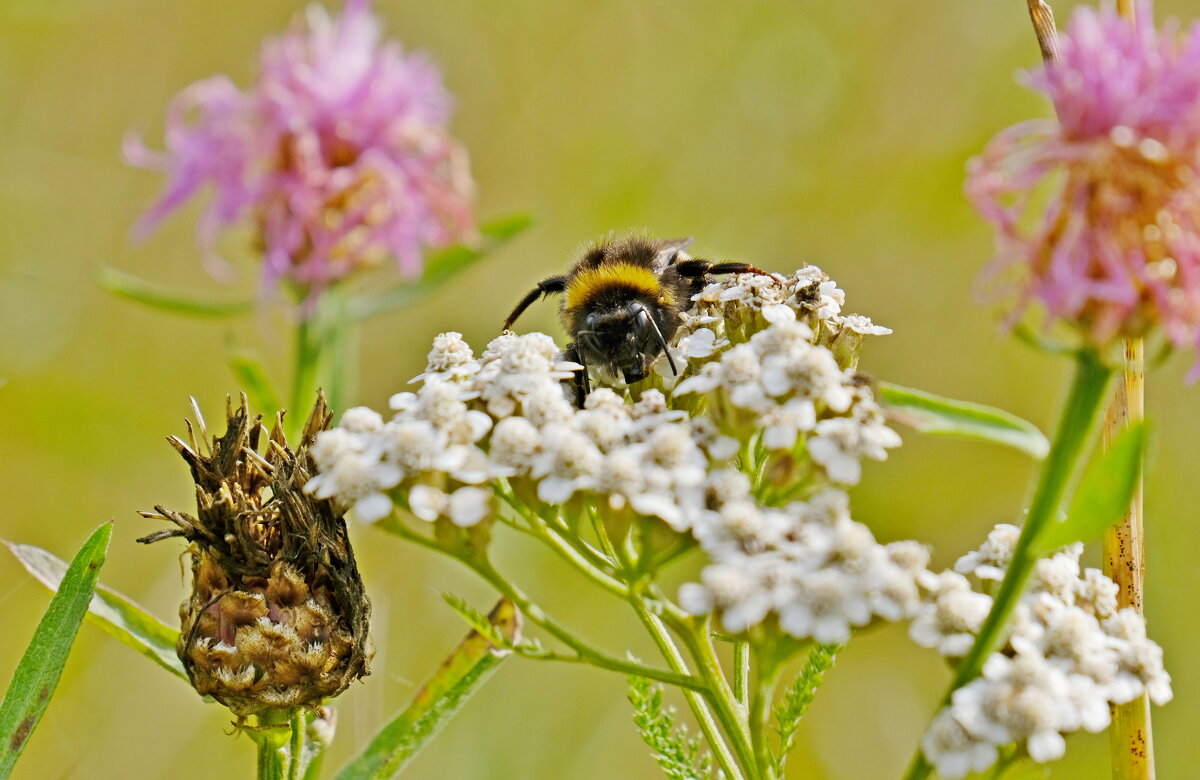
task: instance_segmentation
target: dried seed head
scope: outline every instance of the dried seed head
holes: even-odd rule
[[[189,464],[196,484],[198,512],[196,517],[156,507],[157,512],[142,515],[170,520],[178,527],[140,538],[145,544],[178,535],[189,541],[194,590],[181,607],[181,633],[177,650],[197,692],[215,698],[242,718],[265,709],[313,705],[346,689],[352,680],[365,676],[372,651],[368,641],[369,603],[350,547],[344,519],[328,501],[315,499],[301,490],[315,471],[308,451],[317,433],[327,427],[332,417],[321,397],[308,420],[299,445],[293,451],[284,437],[280,415],[259,454],[264,431],[260,416],[251,421],[244,394],[238,409],[227,403],[228,431],[206,447],[203,420],[198,421],[199,444],[188,423],[190,443],[173,436],[169,439]]]

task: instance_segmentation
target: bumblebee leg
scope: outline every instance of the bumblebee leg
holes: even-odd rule
[[[747,263],[737,262],[731,262],[713,263],[703,259],[693,258],[672,264],[682,277],[701,277],[709,275],[744,273],[750,273],[762,275],[769,275],[767,272]]]
[[[581,370],[574,372],[571,381],[574,392],[574,400],[576,407],[583,410],[587,395],[590,393],[590,378],[586,364],[572,342],[564,352],[563,357],[569,361],[578,363],[583,366]]]
[[[516,306],[505,321],[501,331],[509,330],[523,312],[540,297],[553,293],[560,293],[564,291],[566,286],[566,276],[560,275],[546,278],[537,283],[536,288],[529,292]]]

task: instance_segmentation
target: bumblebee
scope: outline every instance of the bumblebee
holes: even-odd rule
[[[742,262],[714,262],[689,256],[685,251],[692,239],[657,240],[639,236],[599,242],[584,252],[567,273],[545,278],[518,303],[505,321],[502,330],[509,330],[526,309],[543,295],[563,294],[560,310],[561,322],[571,338],[563,357],[584,366],[576,375],[577,402],[581,405],[590,389],[593,376],[608,384],[622,378],[627,385],[643,380],[655,362],[665,355],[673,375],[678,373],[668,348],[693,297],[709,282],[712,275],[735,273],[766,273]]]

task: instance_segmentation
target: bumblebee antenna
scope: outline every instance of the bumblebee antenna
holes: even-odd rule
[[[509,330],[522,313],[540,297],[554,293],[560,293],[564,291],[566,286],[566,276],[552,276],[538,282],[537,286],[526,295],[516,306],[505,321],[501,331]]]
[[[678,376],[677,368],[670,353],[667,343],[660,329],[654,319],[646,309],[644,305],[639,302],[629,308],[636,309],[639,320],[642,314],[646,314],[645,318],[650,324],[659,343],[662,348],[672,372],[672,376]]]

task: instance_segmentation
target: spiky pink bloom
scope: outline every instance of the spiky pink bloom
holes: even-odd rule
[[[138,224],[145,233],[204,186],[211,185],[215,195],[200,219],[197,238],[208,259],[215,258],[214,241],[224,227],[247,220],[257,231],[264,255],[264,282],[268,285],[287,279],[310,297],[358,268],[394,256],[402,273],[411,277],[421,271],[422,248],[444,246],[472,233],[472,185],[465,151],[446,131],[452,101],[435,66],[421,55],[406,55],[395,41],[381,42],[379,26],[366,0],[347,0],[341,15],[333,17],[316,5],[286,33],[266,41],[260,52],[258,81],[243,92],[224,76],[214,76],[187,87],[171,103],[166,121],[166,152],[151,152],[132,136],[125,144],[126,157],[135,165],[163,170],[169,179],[163,193]]]
[[[1013,322],[1033,299],[1043,303],[1051,317],[1075,325],[1089,342],[1100,347],[1121,336],[1142,336],[1158,325],[1175,346],[1195,346],[1200,339],[1200,23],[1183,36],[1173,22],[1156,31],[1149,0],[1138,3],[1133,24],[1111,10],[1077,9],[1059,43],[1060,58],[1027,76],[1028,85],[1050,97],[1059,119],[1024,122],[1001,132],[970,165],[966,188],[970,200],[997,231],[997,256],[984,279],[1009,279],[1018,292]]]

